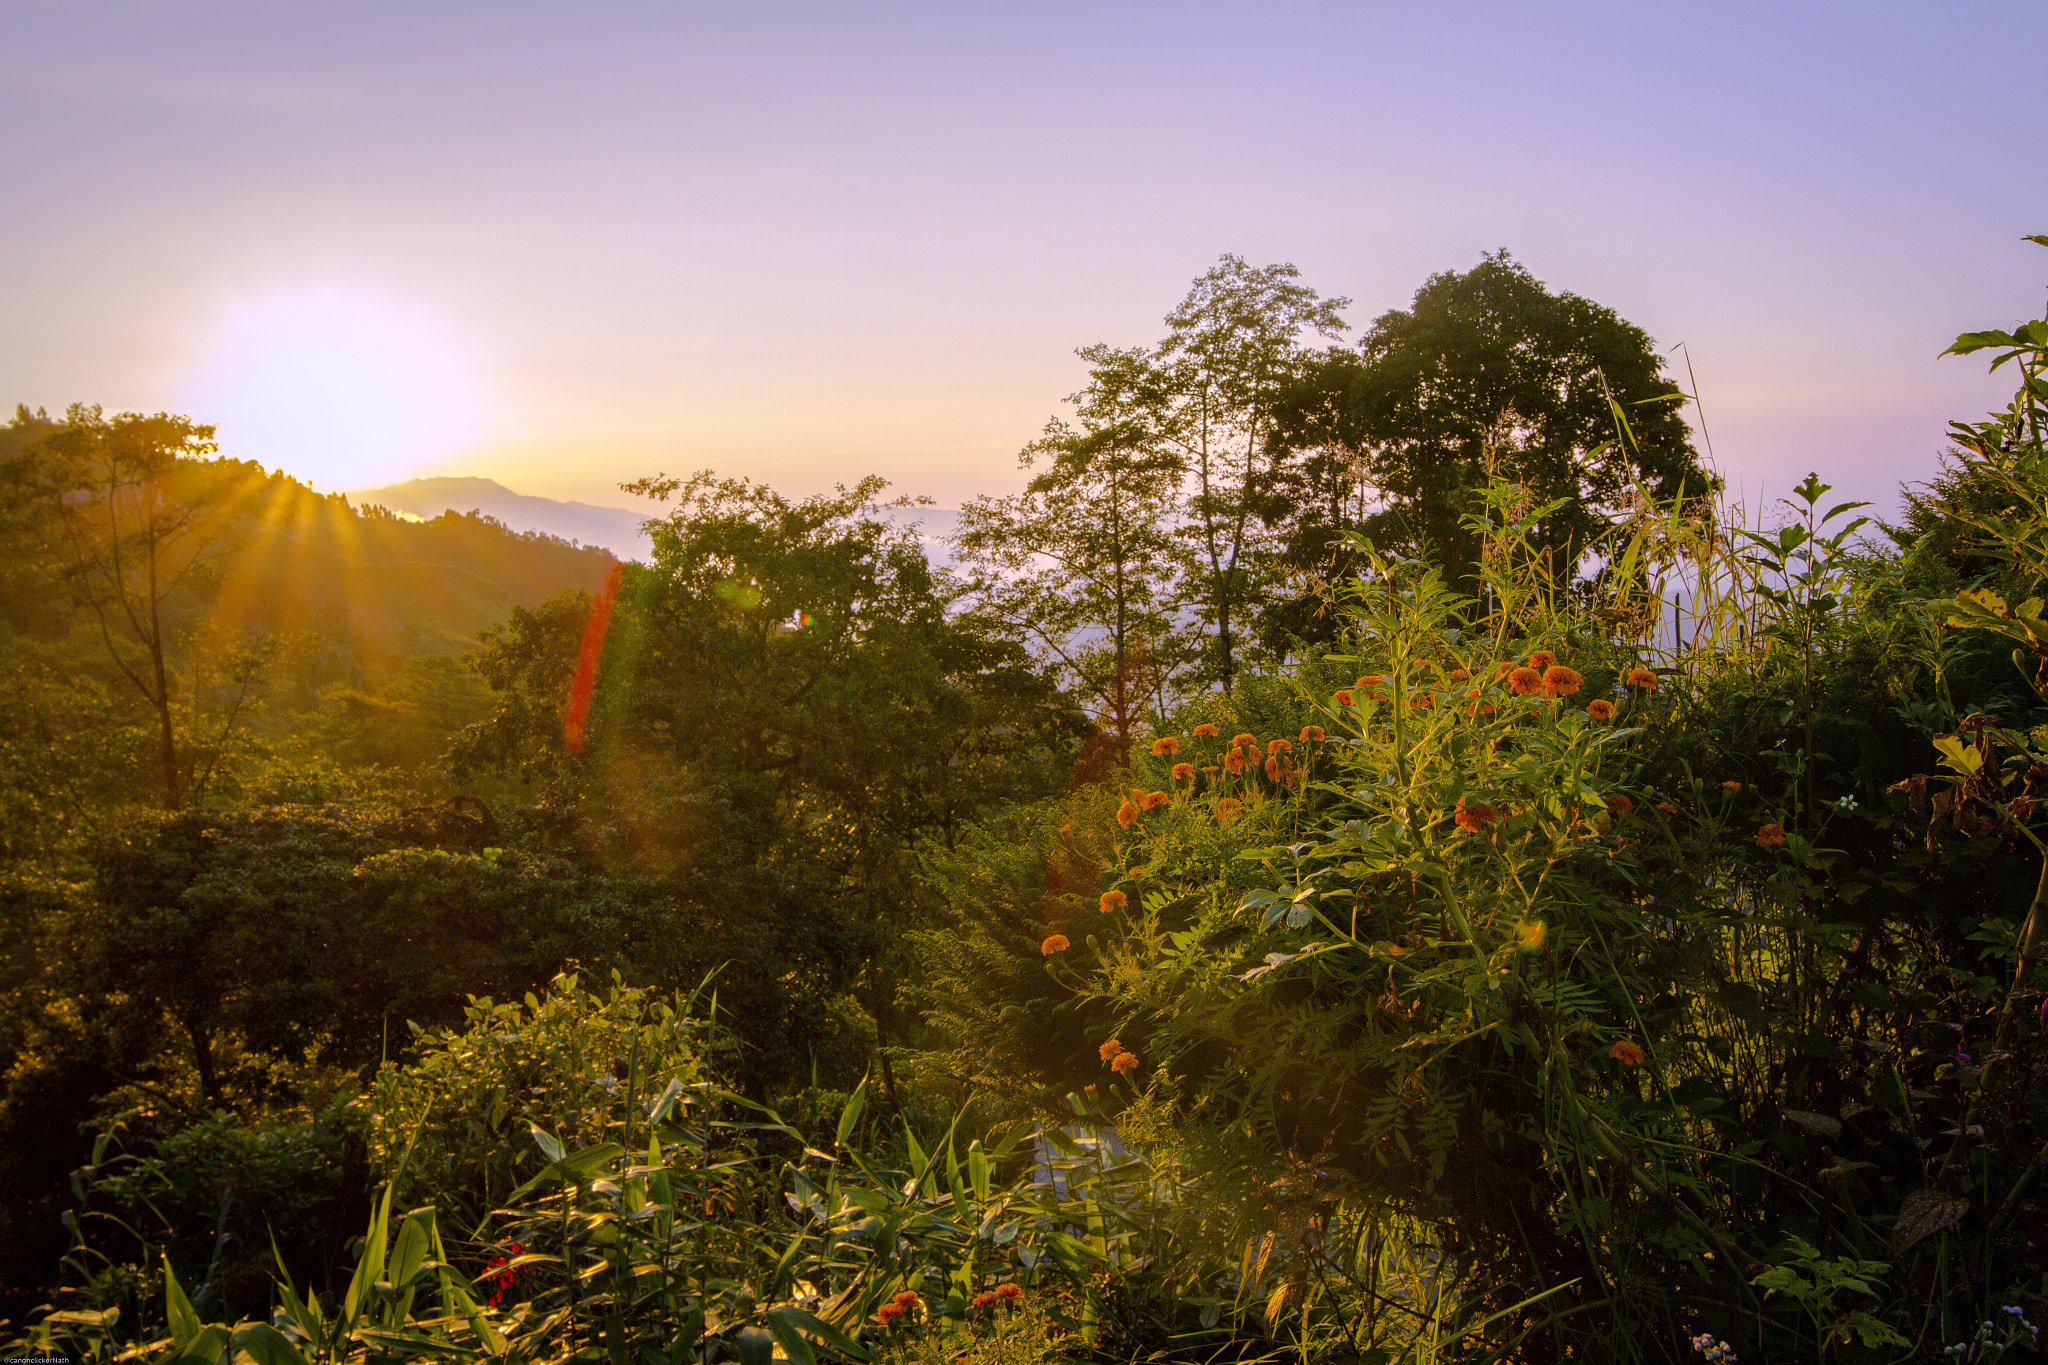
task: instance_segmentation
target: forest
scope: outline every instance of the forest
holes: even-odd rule
[[[1291,267],[1221,257],[1143,347],[1083,347],[1087,381],[1022,452],[1023,490],[969,501],[939,556],[879,478],[805,498],[708,472],[637,480],[654,549],[644,564],[470,515],[410,519],[218,454],[206,416],[20,408],[0,434],[0,1334],[10,1358],[195,1362],[1143,1362],[1875,1362],[2033,1358],[2048,1300],[2048,841],[2048,319],[1928,344],[2015,378],[2009,407],[1959,418],[1890,523],[1810,477],[1768,506],[1733,502],[1656,342],[1607,306],[1547,287],[1505,252],[1442,274],[1358,332]]]

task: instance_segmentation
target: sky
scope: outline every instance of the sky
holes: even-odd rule
[[[182,412],[219,424],[222,448],[336,490],[426,475],[487,475],[525,494],[624,505],[623,480],[710,468],[807,495],[872,472],[947,506],[1022,485],[1016,455],[1084,378],[1077,346],[1156,342],[1164,316],[1222,252],[1293,264],[1361,330],[1429,277],[1505,247],[1549,285],[1606,303],[1691,362],[1717,466],[1744,496],[1778,497],[1809,470],[1883,509],[1934,468],[1946,423],[1998,405],[2011,386],[1977,359],[1936,358],[1955,334],[2042,315],[2048,252],[2020,238],[2048,230],[2048,150],[2035,133],[2048,4],[1541,4],[725,4],[7,2],[0,7],[0,164],[10,188],[0,220],[0,401]]]

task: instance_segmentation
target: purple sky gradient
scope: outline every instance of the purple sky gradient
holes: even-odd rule
[[[1354,329],[1407,300],[1425,277],[1505,246],[1547,283],[1595,298],[1692,355],[1722,471],[1742,489],[1779,495],[1809,469],[1889,510],[1899,481],[1928,475],[1948,419],[1976,416],[2010,388],[1975,359],[1935,359],[1955,333],[2040,315],[2048,252],[2018,239],[2048,229],[2048,156],[2035,129],[2048,5],[1518,4],[847,6],[13,3],[0,8],[0,156],[10,189],[0,236],[8,325],[0,335],[0,400],[186,408],[225,310],[256,299],[339,291],[415,317],[445,337],[486,399],[479,440],[407,473],[486,473],[524,492],[619,504],[619,480],[709,466],[802,494],[872,471],[948,505],[1021,482],[1014,456],[1082,378],[1074,346],[1157,340],[1162,317],[1220,252],[1295,263],[1315,288],[1351,297]]]

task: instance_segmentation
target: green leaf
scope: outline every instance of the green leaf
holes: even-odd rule
[[[835,1145],[843,1147],[864,1109],[866,1080],[865,1076],[846,1102],[838,1121],[835,1138]]]
[[[836,1349],[859,1360],[872,1360],[872,1352],[837,1327],[794,1305],[784,1304],[768,1310],[765,1315],[772,1329],[778,1321],[819,1338]],[[783,1340],[779,1332],[777,1340]]]
[[[506,1203],[514,1203],[534,1189],[549,1184],[585,1182],[624,1152],[624,1148],[616,1143],[604,1143],[589,1147],[555,1161],[515,1190],[506,1199]]]
[[[200,1334],[201,1324],[192,1304],[179,1284],[167,1255],[163,1256],[167,1313],[174,1340],[181,1349]]]
[[[220,1358],[227,1350],[232,1339],[228,1327],[216,1325],[204,1329],[171,1360],[170,1365],[220,1365]]]
[[[306,1358],[290,1340],[268,1324],[257,1323],[243,1326],[233,1331],[231,1345],[238,1361],[245,1353],[254,1365],[307,1365]]]

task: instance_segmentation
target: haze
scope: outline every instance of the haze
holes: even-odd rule
[[[1155,341],[1162,316],[1221,251],[1294,264],[1324,293],[1350,295],[1353,329],[1406,302],[1424,278],[1505,246],[1544,282],[1605,302],[1692,358],[1719,466],[1743,491],[1781,493],[1808,469],[1889,508],[1899,481],[1929,475],[1947,421],[1977,415],[2010,387],[1975,360],[1935,359],[1955,333],[2039,314],[2045,256],[2019,237],[2048,229],[2048,182],[2032,124],[2048,11],[2037,4],[1929,6],[955,6],[124,5],[15,3],[1,10],[0,139],[12,189],[0,239],[10,323],[0,341],[7,400],[183,411],[220,424],[224,448],[341,489],[423,475],[483,475],[529,494],[621,505],[620,480],[710,466],[804,494],[871,471],[947,505],[1019,484],[1015,455],[1081,380],[1076,345]]]

